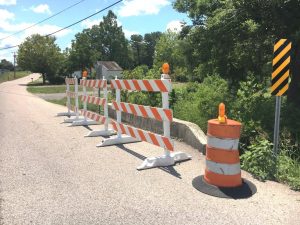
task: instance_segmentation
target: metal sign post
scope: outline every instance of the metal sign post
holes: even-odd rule
[[[279,144],[280,118],[281,100],[281,96],[287,93],[289,85],[289,67],[291,58],[290,54],[292,43],[286,39],[279,39],[274,46],[274,56],[272,65],[273,65],[272,79],[271,94],[276,96],[275,120],[274,129],[274,143],[273,152],[275,156],[279,153]]]
[[[274,143],[273,150],[274,155],[277,155],[279,152],[279,136],[280,124],[280,120],[281,102],[281,96],[276,96],[276,100],[275,115],[274,133],[274,137],[273,142]]]

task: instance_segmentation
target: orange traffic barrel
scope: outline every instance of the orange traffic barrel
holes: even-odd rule
[[[206,166],[204,178],[207,183],[217,186],[224,187],[234,187],[242,185],[240,163],[238,147],[239,140],[241,127],[241,123],[233,120],[228,119],[225,124],[219,123],[218,119],[213,119],[208,121],[207,137],[206,154]]]
[[[204,193],[218,197],[231,198],[244,198],[252,196],[256,191],[256,187],[249,181],[242,179],[241,172],[239,154],[238,145],[239,147],[239,140],[241,132],[241,123],[227,118],[225,114],[225,106],[222,102],[219,106],[219,115],[218,119],[212,119],[208,121],[207,134],[206,157],[206,164],[204,174],[204,176],[196,177],[193,181],[193,186],[200,191]]]

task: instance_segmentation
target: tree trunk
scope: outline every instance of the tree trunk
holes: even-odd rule
[[[43,85],[45,85],[45,81],[46,77],[45,73],[42,73],[43,83]]]

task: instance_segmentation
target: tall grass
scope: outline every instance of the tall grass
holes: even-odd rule
[[[16,71],[16,75],[14,78],[14,72],[12,71],[8,72],[5,73],[1,74],[0,75],[0,83],[7,81],[21,78],[26,76],[30,74],[30,72],[28,71]]]

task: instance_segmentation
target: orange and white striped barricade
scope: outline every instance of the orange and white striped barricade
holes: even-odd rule
[[[71,104],[70,97],[68,94],[70,91],[70,85],[75,85],[75,79],[71,78],[67,78],[66,76],[65,80],[66,86],[66,93],[67,101],[66,105],[68,110],[67,112],[63,112],[57,113],[57,116],[66,116],[70,117],[71,116],[75,116],[76,114],[76,112],[70,112],[73,111],[72,108]]]
[[[248,198],[256,192],[256,187],[251,182],[241,178],[241,172],[239,154],[238,146],[241,129],[241,123],[226,118],[225,113],[225,106],[222,102],[219,107],[219,111],[222,115],[217,119],[208,120],[206,155],[206,164],[205,175],[197,177],[193,181],[193,186],[200,191],[210,195],[226,198]]]
[[[91,114],[89,113],[87,113],[87,102],[90,100],[86,90],[86,87],[90,87],[93,84],[98,82],[99,84],[99,80],[98,79],[95,83],[94,81],[96,80],[87,80],[86,76],[85,78],[84,76],[80,81],[80,86],[82,86],[83,94],[82,96],[81,94],[81,100],[83,103],[83,109],[80,110],[82,114],[83,118],[82,120],[73,121],[71,126],[82,126],[95,125],[99,123],[89,117],[86,117]]]
[[[161,80],[111,80],[111,88],[116,89],[116,101],[112,101],[112,108],[117,111],[117,121],[110,121],[113,127],[118,133],[118,137],[106,139],[98,146],[113,145],[111,144],[127,143],[133,141],[144,141],[164,148],[164,155],[157,157],[146,158],[142,164],[136,169],[140,170],[155,167],[172,165],[179,161],[190,159],[191,157],[185,153],[179,152],[174,152],[174,143],[171,139],[170,134],[170,124],[173,118],[172,110],[169,109],[169,101],[168,93],[172,90],[171,79],[165,79],[163,74]],[[120,102],[120,89],[135,91],[162,92],[162,96],[163,108],[158,108],[133,104],[122,102]],[[121,112],[124,112],[132,114],[136,116],[141,116],[147,118],[152,118],[163,122],[164,136],[130,126],[121,123]],[[126,134],[125,139],[122,134]]]
[[[67,106],[71,108],[71,110],[75,112],[75,118],[70,118],[64,119],[64,123],[73,123],[75,121],[82,120],[82,117],[79,116],[79,106],[78,97],[79,99],[78,90],[78,82],[77,78],[66,78],[66,80],[70,80],[68,81],[74,83],[74,92],[68,91],[67,89],[66,94],[68,98],[67,102]],[[71,98],[75,99],[75,106],[71,104],[70,99]]]
[[[104,80],[95,79],[97,80],[81,80],[81,85],[84,87],[89,87],[93,88],[102,89],[104,94],[103,98],[97,97],[92,95],[92,96],[86,94],[86,88],[84,91],[84,95],[81,96],[81,101],[84,102],[84,107],[81,111],[82,115],[86,118],[88,118],[92,120],[91,122],[87,121],[77,121],[73,122],[73,125],[84,125],[99,124],[104,124],[104,130],[98,130],[100,131],[94,130],[89,132],[85,137],[107,136],[109,136],[115,134],[115,131],[109,128],[108,103],[108,99],[107,94],[108,96],[107,85],[107,80],[103,79]],[[87,110],[87,103],[90,103],[95,105],[102,106],[104,110],[104,116]]]

